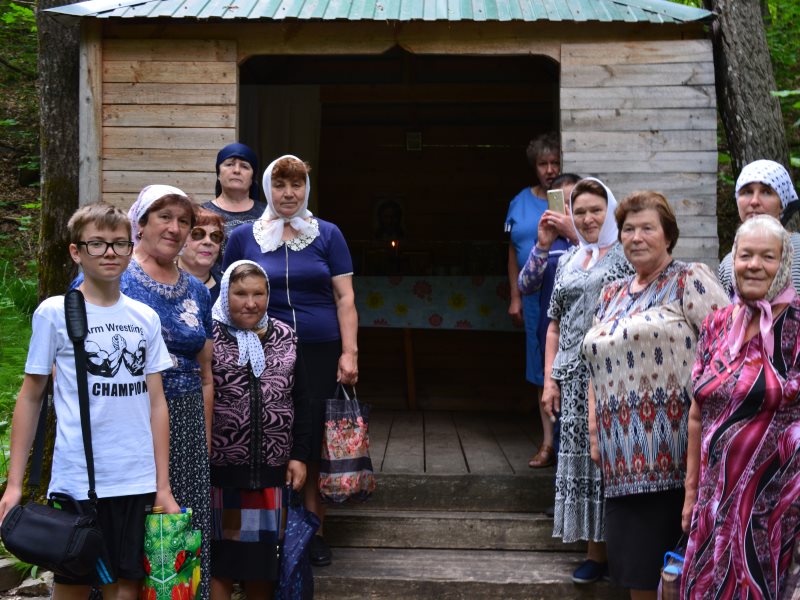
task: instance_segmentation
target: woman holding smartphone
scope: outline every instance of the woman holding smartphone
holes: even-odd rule
[[[526,341],[526,379],[536,387],[537,399],[541,397],[543,381],[543,348],[540,344],[537,334],[540,317],[540,294],[536,292],[522,297],[517,284],[518,276],[538,238],[538,223],[548,208],[547,191],[560,172],[560,145],[557,133],[549,133],[538,136],[530,142],[526,151],[527,157],[536,174],[536,183],[520,191],[511,201],[505,223],[505,229],[510,235],[508,258],[508,273],[510,289],[510,304],[508,312],[515,325],[525,327]],[[554,465],[556,456],[553,439],[553,426],[547,415],[539,409],[543,430],[543,440],[537,451],[528,462],[530,468],[548,467]]]

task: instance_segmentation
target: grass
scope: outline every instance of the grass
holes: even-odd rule
[[[0,333],[0,485],[5,483],[7,472],[8,448],[8,434],[16,397],[22,382],[31,331],[31,317],[37,301],[37,285],[35,277],[21,277],[8,261],[0,260]]]

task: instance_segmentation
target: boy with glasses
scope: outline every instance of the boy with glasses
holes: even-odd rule
[[[56,575],[53,599],[87,599],[90,585],[101,585],[105,599],[135,600],[143,575],[143,545],[145,513],[155,504],[171,514],[180,510],[171,493],[168,472],[169,450],[169,421],[160,372],[173,365],[162,337],[159,317],[151,308],[120,293],[120,279],[132,255],[131,226],[125,213],[110,204],[100,202],[80,208],[69,220],[70,257],[83,268],[84,278],[79,288],[86,299],[88,330],[86,340],[88,388],[97,498],[97,519],[104,536],[106,555],[101,558],[98,573],[79,581]],[[0,504],[0,521],[21,498],[24,473],[49,375],[55,366],[54,393],[57,427],[49,493],[61,492],[87,504],[88,479],[78,403],[74,347],[66,332],[63,295],[46,299],[34,312],[30,345],[23,383],[17,401],[12,422],[8,484]]]

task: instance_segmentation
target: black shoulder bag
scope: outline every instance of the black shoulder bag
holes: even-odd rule
[[[89,481],[89,506],[82,505],[69,495],[55,492],[51,494],[48,504],[30,502],[23,506],[18,505],[11,509],[3,520],[0,534],[6,549],[22,561],[50,570],[57,574],[73,578],[85,577],[93,571],[103,548],[103,537],[96,521],[96,504],[95,479],[91,437],[88,390],[84,343],[88,330],[84,297],[79,290],[70,290],[65,296],[65,318],[68,334],[75,347],[76,375],[79,398],[82,434]],[[41,456],[46,419],[47,403],[45,399],[39,421],[29,484],[33,487],[37,486],[41,467]]]

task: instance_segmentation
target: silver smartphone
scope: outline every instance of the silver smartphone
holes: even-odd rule
[[[548,209],[554,212],[557,212],[561,214],[566,214],[565,207],[564,192],[560,189],[547,190]]]

